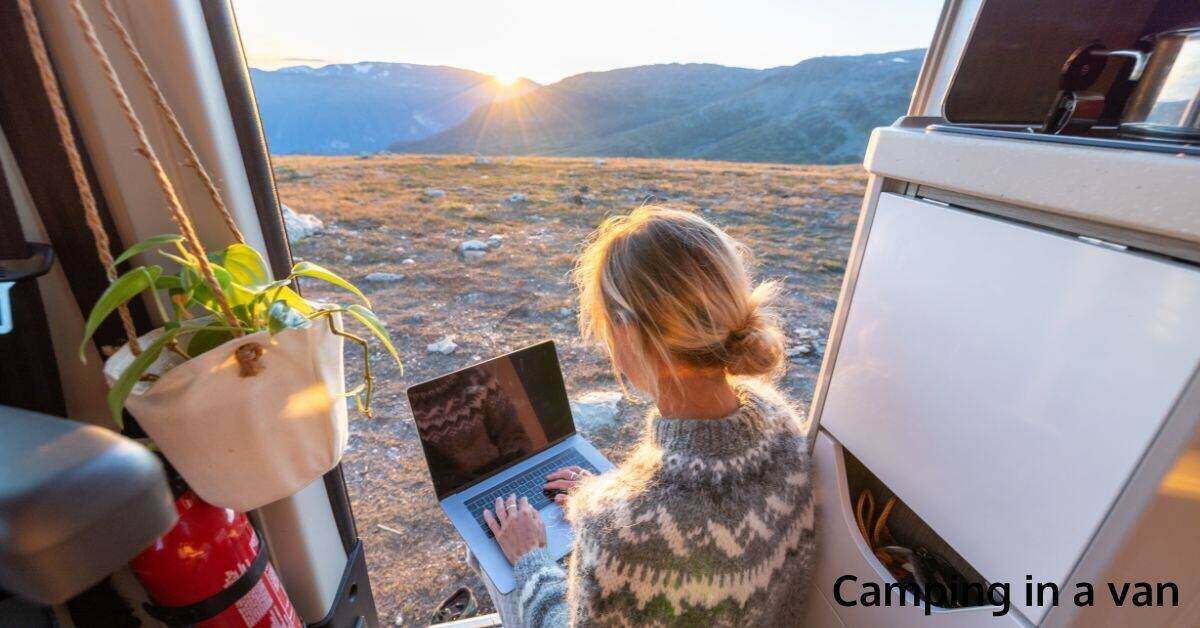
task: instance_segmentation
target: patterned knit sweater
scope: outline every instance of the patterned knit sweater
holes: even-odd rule
[[[541,549],[523,556],[515,566],[517,603],[523,624],[534,628],[571,625],[634,626],[694,625],[707,626],[787,626],[797,622],[815,555],[814,512],[809,460],[797,415],[776,390],[764,382],[745,380],[736,385],[742,407],[725,418],[713,420],[666,419],[652,412],[647,434],[625,464],[579,488],[567,506],[577,536],[566,573]]]

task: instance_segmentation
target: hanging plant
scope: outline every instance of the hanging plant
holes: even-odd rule
[[[21,16],[80,196],[87,224],[110,283],[87,317],[80,357],[100,324],[116,311],[129,341],[104,362],[104,375],[109,384],[108,407],[119,426],[123,410],[128,410],[197,494],[211,504],[240,511],[252,510],[293,494],[316,481],[339,463],[348,441],[347,396],[353,396],[369,417],[373,381],[368,341],[341,328],[343,318],[356,319],[399,365],[399,357],[387,332],[361,291],[333,272],[308,262],[295,265],[287,277],[272,281],[261,254],[251,248],[110,1],[99,2],[108,21],[185,158],[186,170],[198,179],[235,243],[215,252],[207,252],[141,122],[81,0],[69,0],[68,5],[110,89],[164,199],[166,211],[179,232],[145,239],[114,259],[70,124],[70,119],[30,2],[20,1]],[[290,288],[291,281],[305,276],[341,287],[362,302],[344,306],[309,303]],[[143,293],[154,305],[164,325],[139,337],[126,304]],[[357,343],[364,353],[364,383],[346,391],[343,358],[344,339]],[[117,265],[141,254],[156,253],[179,265],[178,273],[166,275],[161,265],[143,265],[118,276]]]
[[[198,259],[183,246],[184,238],[174,233],[147,238],[124,252],[111,263],[114,267],[136,255],[155,251],[181,267],[177,274],[167,276],[159,265],[137,266],[115,279],[100,297],[88,316],[79,352],[82,361],[91,338],[104,320],[133,298],[147,292],[164,324],[161,332],[128,365],[112,385],[107,396],[109,410],[120,427],[126,400],[138,382],[154,381],[162,374],[148,372],[166,350],[185,361],[201,355],[241,335],[265,331],[273,336],[285,330],[306,328],[315,323],[326,324],[331,333],[361,346],[364,363],[364,382],[344,394],[354,397],[361,412],[370,418],[373,383],[369,342],[341,328],[335,314],[345,314],[358,321],[379,342],[402,369],[401,359],[383,323],[370,308],[370,301],[356,286],[328,269],[306,261],[295,264],[287,278],[271,281],[263,256],[246,244],[236,243],[206,256],[225,302],[229,304],[234,320],[225,319],[220,297],[205,283]],[[346,306],[310,303],[289,287],[293,280],[302,277],[313,278],[346,290],[363,302]],[[237,356],[243,376],[254,375],[258,357],[254,351]],[[165,305],[159,291],[166,291],[170,306]]]

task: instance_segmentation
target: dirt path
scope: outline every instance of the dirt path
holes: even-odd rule
[[[325,230],[294,245],[294,256],[329,266],[362,287],[391,330],[406,363],[403,375],[382,353],[375,355],[378,381],[374,420],[352,417],[350,445],[344,464],[358,527],[366,545],[372,585],[382,621],[392,623],[401,616],[405,625],[423,625],[442,598],[462,583],[474,587],[483,611],[491,608],[481,584],[463,563],[464,547],[437,507],[403,392],[409,385],[548,338],[556,341],[572,399],[588,391],[616,389],[605,358],[579,341],[569,271],[583,238],[607,215],[625,212],[645,201],[702,212],[755,251],[759,278],[779,280],[785,290],[778,309],[791,339],[792,357],[782,383],[803,407],[810,399],[866,179],[859,166],[795,166],[664,160],[519,158],[478,163],[471,157],[369,157],[274,157],[281,200],[297,212],[314,214],[326,223]],[[625,400],[618,421],[588,434],[616,462],[641,433],[644,404]],[[497,234],[503,243],[472,260],[458,251],[463,240],[485,240]],[[450,355],[428,353],[425,347],[450,335],[459,348]],[[315,284],[305,288],[309,298],[348,300]],[[355,382],[361,373],[361,357],[348,351],[348,375]]]

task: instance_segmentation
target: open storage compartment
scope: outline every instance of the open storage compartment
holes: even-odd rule
[[[854,516],[861,536],[881,565],[899,582],[910,582],[915,579],[904,575],[915,573],[923,591],[928,585],[931,605],[938,611],[990,605],[986,597],[989,582],[910,508],[879,478],[848,450],[842,449],[848,501],[854,508]],[[948,597],[940,600],[939,585],[946,588]]]
[[[923,606],[911,596],[906,596],[903,605],[894,593],[890,605],[863,603],[861,596],[868,582],[881,588],[897,581],[875,554],[860,531],[855,517],[855,502],[851,492],[869,487],[878,492],[877,497],[892,494],[890,488],[825,432],[817,434],[814,450],[815,488],[819,502],[816,525],[819,536],[819,550],[808,605],[817,609],[831,608],[842,624],[848,628],[887,626],[899,628],[973,628],[981,626],[1019,626],[1024,625],[1015,604],[1007,609],[990,604],[959,608],[931,607],[928,616]],[[902,513],[906,506],[900,511],[894,509],[892,517],[896,517],[893,532],[898,541],[920,544],[945,554],[981,580],[981,576],[921,518]],[[826,623],[805,625],[832,625]]]

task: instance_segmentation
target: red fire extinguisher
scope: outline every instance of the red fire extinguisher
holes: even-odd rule
[[[189,490],[175,500],[180,519],[173,529],[136,557],[130,564],[132,571],[147,591],[153,603],[144,606],[150,615],[171,626],[196,626],[204,628],[267,628],[303,626],[284,590],[255,531],[244,514],[210,505]]]

